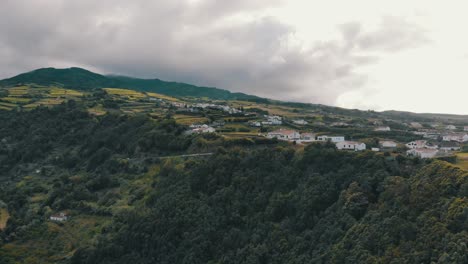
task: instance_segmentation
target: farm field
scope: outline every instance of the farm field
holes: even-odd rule
[[[177,123],[183,124],[186,125],[190,125],[196,123],[204,123],[209,122],[209,119],[204,117],[197,116],[183,115],[175,115],[173,116]]]
[[[148,97],[144,94],[144,93],[132,90],[117,88],[103,88],[108,94],[113,95],[119,96],[121,97],[125,97],[129,99],[136,100]]]
[[[35,234],[39,237],[34,243],[30,242],[24,243],[16,242],[5,245],[0,249],[0,254],[8,259],[21,260],[19,263],[57,263],[72,256],[77,248],[85,246],[92,242],[95,235],[99,233],[103,226],[111,220],[105,217],[95,216],[80,215],[64,223],[48,222],[44,228],[33,230]],[[57,254],[56,251],[62,252],[62,254]]]
[[[4,228],[5,228],[7,222],[9,218],[9,213],[6,208],[0,208],[0,230]]]
[[[181,102],[181,100],[174,97],[172,97],[156,93],[148,92],[146,94],[151,97],[157,98],[173,102]]]
[[[457,161],[455,165],[456,166],[460,168],[468,171],[468,153],[458,153],[456,154],[457,158]]]

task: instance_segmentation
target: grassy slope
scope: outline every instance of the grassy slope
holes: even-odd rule
[[[5,228],[7,222],[9,217],[9,213],[8,213],[7,209],[3,208],[0,208],[0,230],[4,228]]]
[[[255,100],[261,98],[254,96],[248,95],[241,93],[232,93],[226,90],[209,87],[201,87],[184,83],[172,82],[168,82],[157,79],[143,79],[120,76],[106,76],[98,74],[79,68],[60,69],[50,68],[44,68],[15,76],[11,78],[0,81],[0,86],[6,87],[24,84],[35,84],[48,86],[57,85],[69,88],[83,90],[89,90],[97,88],[113,87],[118,88],[126,88],[139,91],[152,92],[173,96],[182,96],[205,97],[226,100],[237,99],[246,100],[250,99]]]

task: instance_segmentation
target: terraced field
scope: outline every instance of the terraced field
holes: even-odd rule
[[[174,120],[175,118],[176,122],[181,124],[188,125],[199,123],[201,123],[200,124],[209,122],[209,119],[205,117],[196,116],[184,115],[174,115]]]
[[[455,165],[458,167],[462,168],[460,169],[468,170],[468,153],[458,153],[456,154],[457,158],[457,161]]]
[[[5,228],[7,222],[9,218],[9,214],[6,208],[0,208],[0,230],[4,228]]]
[[[147,96],[143,93],[131,90],[118,88],[103,88],[108,94],[117,96],[133,100],[136,100],[146,98]]]

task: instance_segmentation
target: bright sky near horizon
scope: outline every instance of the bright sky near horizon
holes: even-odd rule
[[[72,1],[60,0],[4,0],[0,6],[0,77],[4,78],[40,67],[66,67],[77,66],[103,73],[113,73],[149,78],[154,77],[228,89],[278,99],[335,105],[349,108],[468,114],[465,102],[468,97],[468,39],[463,28],[468,22],[466,1],[398,0],[390,1],[368,0],[339,1],[297,0],[245,0],[231,1],[209,0],[159,0],[155,1],[95,0]]]

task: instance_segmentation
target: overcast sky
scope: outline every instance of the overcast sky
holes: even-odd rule
[[[101,73],[110,73],[149,78],[157,78],[223,88],[271,98],[334,105],[350,108],[382,110],[394,109],[421,112],[438,112],[468,114],[468,46],[466,1],[396,0],[389,1],[367,0],[320,0],[240,0],[236,1],[218,0],[34,0],[0,0],[0,78],[10,77],[19,73],[43,67],[82,67]]]

